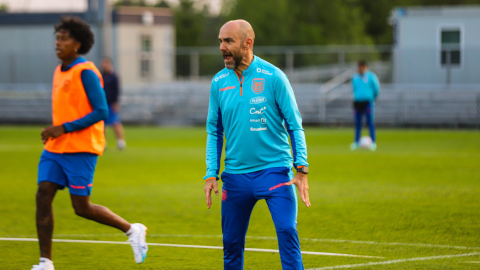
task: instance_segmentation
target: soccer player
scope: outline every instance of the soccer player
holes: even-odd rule
[[[370,135],[372,142],[370,146],[370,150],[375,151],[377,147],[376,142],[375,126],[374,122],[375,106],[375,101],[379,93],[380,87],[379,81],[375,73],[369,70],[366,61],[362,60],[358,62],[358,73],[355,73],[352,79],[352,85],[354,100],[354,108],[355,134],[354,141],[351,145],[351,150],[357,150],[362,129],[362,119],[365,114],[366,118],[366,121],[369,128]]]
[[[112,126],[115,132],[116,137],[117,141],[117,149],[122,150],[126,147],[126,143],[124,133],[124,129],[119,116],[120,106],[119,100],[120,92],[119,78],[118,77],[114,70],[112,62],[110,58],[104,58],[102,61],[102,75],[104,82],[104,88],[109,112],[108,117],[105,121],[105,125]]]
[[[135,261],[139,263],[143,263],[148,248],[145,239],[146,227],[139,223],[131,224],[105,207],[90,203],[94,172],[98,156],[102,154],[105,144],[103,120],[107,118],[108,110],[104,92],[102,88],[103,81],[100,73],[93,63],[79,56],[88,53],[94,42],[94,36],[88,24],[77,17],[63,17],[55,27],[56,38],[55,49],[57,56],[62,62],[55,70],[53,78],[52,106],[53,112],[53,125],[42,130],[41,137],[45,147],[40,159],[38,170],[38,190],[36,196],[36,223],[40,249],[40,263],[33,266],[32,270],[54,270],[51,251],[54,221],[52,207],[52,202],[58,189],[69,188],[72,205],[77,215],[118,229],[126,233],[133,249]]]
[[[304,269],[297,230],[297,199],[294,184],[298,188],[303,202],[309,208],[308,183],[307,177],[308,169],[306,142],[301,117],[296,102],[293,90],[285,74],[278,68],[253,54],[255,36],[252,26],[244,20],[236,20],[224,24],[219,32],[220,50],[224,59],[225,68],[214,77],[211,86],[207,124],[207,168],[204,190],[208,208],[212,205],[211,191],[218,195],[217,183],[220,166],[224,134],[226,138],[226,147],[225,168],[221,176],[222,182],[222,223],[224,254],[224,270],[243,269],[245,238],[252,210],[258,200],[265,199],[275,225],[283,269]],[[292,165],[297,169],[297,175],[293,177]],[[287,136],[290,135],[292,151]]]

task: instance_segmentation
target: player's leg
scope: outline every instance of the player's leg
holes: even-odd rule
[[[374,120],[375,109],[374,104],[373,102],[370,102],[367,107],[366,110],[366,119],[369,130],[370,136],[372,140],[371,150],[375,150],[376,148],[376,130]]]
[[[126,233],[130,228],[131,224],[121,217],[111,211],[111,210],[104,206],[91,203],[89,195],[85,196],[80,195],[70,194],[73,208],[78,216],[95,221],[102,224],[116,228]]]
[[[244,174],[229,174],[224,172],[222,175],[222,204],[221,208],[222,220],[222,225],[224,252],[224,270],[243,270],[244,258],[245,238],[251,214],[256,201],[251,190],[251,183],[248,177]]]
[[[126,147],[126,143],[124,134],[124,130],[123,126],[120,121],[117,121],[113,126],[117,140],[117,147],[121,150],[122,150]]]
[[[292,270],[304,270],[297,228],[297,209],[298,211],[297,199],[294,185],[290,186],[283,185],[293,177],[292,171],[286,168],[270,168],[265,170],[261,175],[256,176],[255,189],[255,194],[257,198],[265,198],[275,225],[283,270],[291,269]]]
[[[46,258],[52,260],[51,252],[52,248],[52,240],[54,225],[54,218],[53,214],[52,203],[56,193],[59,186],[58,184],[51,182],[44,181],[38,184],[38,189],[36,195],[36,224],[40,250],[40,258]]]
[[[147,228],[142,224],[137,223],[131,224],[121,217],[113,212],[105,206],[97,205],[90,202],[90,197],[93,185],[93,180],[94,172],[98,156],[93,154],[83,153],[65,154],[62,160],[62,165],[67,177],[72,205],[77,215],[97,222],[109,226],[116,228],[126,233],[129,238],[134,254],[136,263],[142,263],[145,259],[148,248],[145,238]]]
[[[54,225],[54,219],[52,205],[55,196],[58,189],[62,189],[65,187],[67,180],[66,176],[61,167],[54,159],[54,155],[48,151],[44,151],[41,156],[38,168],[38,180],[37,178],[38,187],[36,195],[36,221],[37,233],[39,241],[40,255],[40,263],[32,268],[35,269],[39,269],[50,270],[54,269],[52,258],[52,240]]]
[[[354,121],[355,125],[354,142],[351,146],[351,150],[355,150],[358,146],[359,141],[360,139],[362,128],[362,110],[359,110],[361,109],[355,107],[354,110]]]

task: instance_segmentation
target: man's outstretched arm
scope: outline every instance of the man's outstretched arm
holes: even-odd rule
[[[212,188],[218,197],[219,192],[218,191],[217,182],[220,169],[222,151],[223,147],[223,142],[224,130],[222,120],[222,116],[217,97],[218,93],[213,81],[211,87],[207,122],[206,124],[207,132],[206,161],[207,169],[204,179],[206,182],[204,190],[208,208],[210,208],[212,203],[211,194]]]
[[[279,73],[277,79],[275,87],[275,94],[276,104],[281,115],[285,122],[285,126],[290,138],[294,162],[294,166],[297,170],[302,167],[308,167],[307,156],[307,150],[304,130],[302,126],[302,120],[296,101],[293,90],[287,78],[283,73]],[[295,184],[299,191],[302,200],[308,208],[311,205],[309,199],[308,188],[308,178],[306,174],[298,172],[294,178],[286,184],[289,185]]]

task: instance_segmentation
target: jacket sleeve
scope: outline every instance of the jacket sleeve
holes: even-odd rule
[[[88,127],[100,121],[105,120],[108,116],[108,108],[106,100],[105,93],[101,85],[100,80],[96,74],[91,70],[83,70],[81,73],[81,77],[82,83],[89,101],[92,106],[93,111],[83,117],[73,121],[64,123],[63,125],[66,132],[71,132],[80,130]]]
[[[274,86],[275,92],[275,99],[277,107],[281,116],[284,120],[286,129],[290,137],[292,151],[294,162],[294,166],[296,169],[300,166],[308,166],[307,159],[307,150],[304,130],[302,126],[302,120],[296,101],[293,90],[285,74],[281,71],[277,71],[276,85]]]
[[[380,83],[378,77],[375,75],[377,74],[371,73],[372,80],[370,81],[372,81],[372,85],[374,93],[374,99],[376,99],[379,93],[380,89]]]
[[[207,170],[205,175],[204,180],[211,178],[219,179],[218,175],[220,170],[222,150],[223,148],[224,134],[224,130],[222,120],[222,115],[218,101],[218,90],[215,83],[212,80],[212,84],[210,92],[209,106],[207,119],[206,126],[207,133],[206,160]]]

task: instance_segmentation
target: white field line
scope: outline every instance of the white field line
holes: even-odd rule
[[[115,241],[108,241],[86,240],[60,239],[53,239],[53,242],[79,243],[109,244],[118,244],[129,245],[129,242]],[[148,243],[149,246],[177,247],[188,248],[213,249],[223,250],[223,246],[212,246],[194,245],[174,244],[152,243]],[[367,258],[375,258],[380,259],[384,257],[369,256],[348,254],[332,253],[320,252],[302,251],[302,254],[311,255],[334,256],[348,257]],[[35,238],[0,238],[0,241],[18,241],[35,242],[39,240]],[[246,251],[262,252],[266,252],[279,253],[279,250],[271,249],[245,248]]]
[[[330,239],[308,238],[300,238],[300,241],[328,242],[337,243],[344,243],[363,244],[378,245],[401,246],[408,246],[430,248],[462,249],[464,250],[475,249],[480,249],[480,247],[455,246],[449,245],[426,244],[420,243],[409,243],[387,242],[365,241],[352,240]],[[222,238],[222,235],[204,235],[182,234],[153,234],[149,233],[148,236],[151,237],[176,238],[188,238],[192,237],[201,238]],[[124,236],[124,234],[55,234],[56,237],[97,237]],[[245,236],[249,239],[272,240],[277,240],[277,237],[259,236]],[[37,235],[10,235],[7,237],[34,237]]]
[[[419,261],[432,260],[443,259],[461,257],[473,256],[480,255],[480,252],[476,252],[472,253],[462,254],[450,255],[436,256],[426,257],[422,257],[406,259],[402,259],[386,261],[378,262],[373,262],[358,264],[343,265],[324,267],[306,269],[309,270],[318,270],[339,269],[352,268],[361,267],[392,264],[408,262],[415,261]]]

